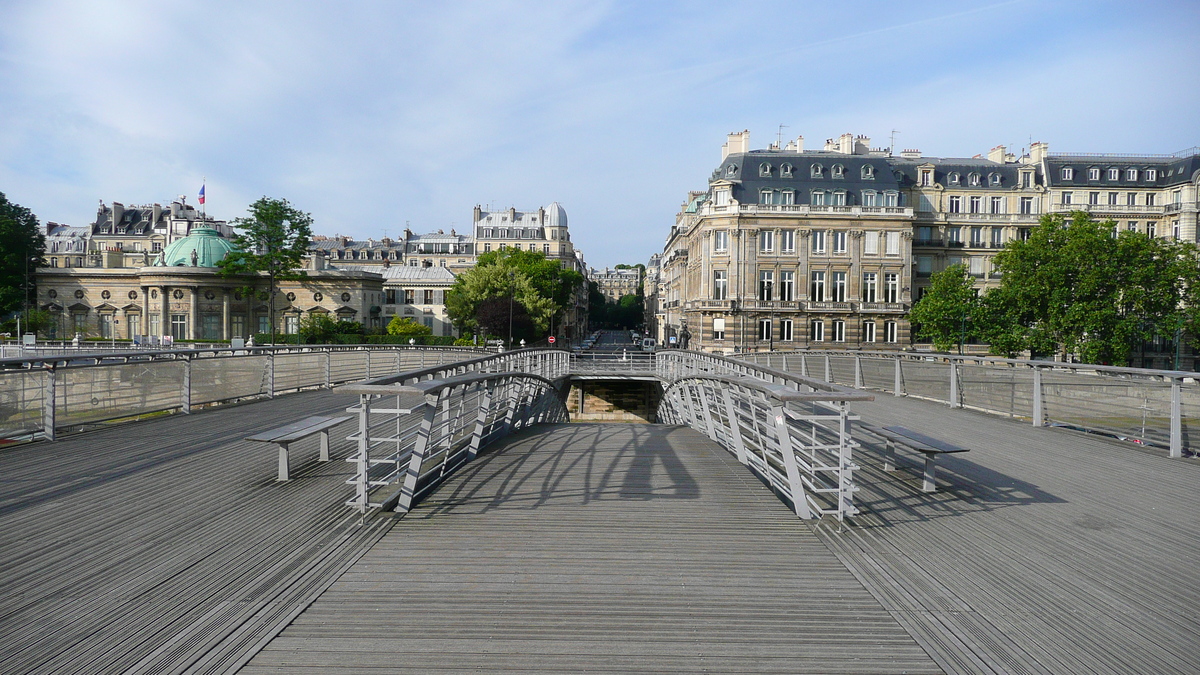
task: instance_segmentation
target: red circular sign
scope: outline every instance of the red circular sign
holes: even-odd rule
[[[548,342],[551,344],[554,344],[556,338],[553,336],[549,336],[548,338]]]

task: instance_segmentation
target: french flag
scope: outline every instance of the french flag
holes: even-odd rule
[[[205,204],[205,185],[202,184],[200,191],[199,190],[198,200],[201,205]]]

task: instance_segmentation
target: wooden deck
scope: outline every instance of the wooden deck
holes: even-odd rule
[[[254,432],[313,414],[339,414],[355,397],[314,391],[260,403],[145,421],[0,451],[0,673],[212,672],[442,672],[1195,673],[1200,670],[1200,519],[1195,516],[1200,460],[1169,460],[1161,450],[889,396],[854,406],[873,425],[898,424],[973,450],[939,462],[939,492],[922,494],[918,472],[882,473],[880,448],[870,445],[857,452],[860,516],[845,527],[801,522],[728,454],[691,430],[653,425],[566,425],[518,435],[478,458],[402,521],[376,514],[363,523],[343,506],[350,467],[343,462],[316,463],[316,438],[296,444],[292,482],[276,484],[274,449],[242,440]],[[348,456],[350,423],[334,431],[334,460]]]

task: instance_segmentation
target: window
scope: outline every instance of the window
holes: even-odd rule
[[[930,186],[932,182],[932,170],[928,169],[921,170],[920,185],[924,187]]]
[[[1113,181],[1119,180],[1120,172],[1118,168],[1110,168],[1108,171],[1108,180]]]
[[[1131,181],[1136,181],[1138,178],[1138,169],[1131,168],[1126,170],[1126,180]]]
[[[396,289],[385,289],[385,304],[396,304],[396,300],[397,296]]]
[[[729,235],[728,231],[720,230],[713,233],[713,245],[714,251],[720,252],[724,252],[728,250],[728,245]]]
[[[832,273],[832,295],[831,300],[834,302],[845,302],[846,298],[847,282],[847,273],[843,271],[837,271]]]
[[[786,252],[795,252],[795,230],[783,230],[779,232],[780,246],[781,251]]]
[[[872,343],[876,342],[876,326],[874,321],[864,321],[862,329],[863,331],[863,342]]]
[[[1155,200],[1156,195],[1153,193],[1146,193],[1145,202],[1146,206],[1154,206],[1156,199]]]
[[[845,320],[834,320],[832,323],[833,332],[832,339],[835,342],[845,342]]]
[[[914,256],[915,262],[916,274],[920,276],[929,276],[932,272],[932,257],[925,255]]]
[[[1021,174],[1021,188],[1032,188],[1033,171],[1022,171]]]
[[[1179,240],[1181,235],[1180,226],[1180,221],[1175,219],[1172,223],[1172,239]]]
[[[876,231],[867,231],[864,235],[864,253],[871,255],[878,255],[879,251],[879,237],[880,233]]]
[[[885,243],[886,247],[885,251],[886,255],[900,255],[900,232],[887,232],[885,235]]]
[[[969,200],[970,204],[969,208],[971,213],[982,213],[982,208],[983,198],[980,196],[971,196]]]
[[[785,163],[780,166],[780,173],[781,177],[787,178],[791,178],[793,169],[792,165]]]
[[[1000,186],[1002,181],[1001,175],[997,173],[991,173],[989,176],[989,184],[992,186]]]
[[[404,304],[415,304],[415,290],[411,289],[404,289]]]
[[[991,197],[990,201],[991,205],[991,209],[990,212],[994,214],[999,214],[1004,213],[1004,198],[1000,197]]]
[[[485,243],[484,246],[484,252],[490,252],[491,250],[491,243]]]
[[[771,172],[772,168],[769,163],[760,164],[759,171],[759,177],[767,177],[771,176]]]
[[[976,187],[980,185],[980,174],[973,172],[968,175],[968,184],[971,186]]]
[[[948,183],[951,185],[958,185],[960,182],[960,175],[956,172],[952,172],[948,174]]]
[[[976,276],[982,276],[984,272],[983,266],[984,258],[980,256],[974,256],[969,259],[969,274]]]
[[[1128,221],[1127,226],[1127,230],[1133,232],[1138,232],[1138,221]]]
[[[793,321],[790,319],[785,319],[780,321],[780,341],[793,341]]]
[[[1148,181],[1155,181],[1157,177],[1157,169],[1148,169],[1145,173],[1145,179]]]
[[[863,273],[862,301],[868,303],[872,303],[876,302],[877,294],[877,273],[873,272]]]
[[[430,304],[434,304],[434,291],[430,289],[425,289],[423,292],[423,304],[429,305]]]
[[[814,320],[811,325],[811,340],[815,342],[820,342],[824,341],[824,322],[820,320]]]
[[[1033,197],[1021,197],[1020,206],[1020,214],[1034,214],[1033,205]]]
[[[731,194],[728,189],[723,189],[721,190],[717,190],[714,194],[714,206],[726,206],[730,204]]]
[[[899,303],[899,273],[885,273],[885,290],[884,301],[890,303]]]
[[[847,231],[833,231],[833,253],[838,254],[843,254],[847,252]]]
[[[813,163],[810,168],[810,176],[814,178],[818,178],[822,177],[823,171],[823,166],[818,163]]]
[[[815,302],[821,302],[825,301],[825,271],[813,271],[811,274],[810,297],[810,301]]]
[[[1089,205],[1098,205],[1100,202],[1100,192],[1089,192]]]
[[[873,180],[875,176],[874,177],[874,173],[873,166],[869,164],[864,164],[861,168],[861,178],[865,180]]]
[[[772,338],[771,323],[770,319],[760,319],[758,322],[758,339],[761,341],[767,341]]]
[[[1132,192],[1128,192],[1126,195],[1126,206],[1136,206],[1136,193]]]
[[[813,230],[811,233],[812,244],[811,249],[812,253],[822,254],[826,252],[825,236],[826,232],[823,230]]]
[[[728,272],[725,270],[715,270],[713,273],[713,300],[724,300],[728,299]]]
[[[840,164],[836,164],[832,166],[831,173],[831,177],[835,179],[840,179],[844,178],[844,166]]]
[[[810,203],[817,206],[825,204],[825,193],[820,190],[813,190],[811,195]]]
[[[770,230],[764,230],[759,232],[760,247],[760,251],[766,253],[774,251],[774,232]]]
[[[1073,180],[1073,167],[1062,167],[1061,174],[1062,180]]]
[[[1152,221],[1148,221],[1146,227],[1146,235],[1151,238],[1156,238],[1156,222]]]
[[[1107,203],[1110,205],[1117,205],[1119,200],[1119,193],[1115,192],[1108,192],[1108,199]]]
[[[961,213],[961,196],[949,196],[949,206],[948,211],[951,213]]]
[[[187,315],[181,314],[170,314],[171,326],[171,336],[176,340],[187,340]]]
[[[894,321],[887,321],[885,324],[885,342],[893,344],[897,342],[897,323]]]
[[[872,190],[864,190],[862,193],[862,205],[866,207],[872,207],[877,206],[876,199],[876,192]]]
[[[1100,179],[1100,168],[1088,168],[1088,180],[1095,181]]]
[[[759,204],[768,205],[773,204],[773,199],[774,191],[770,189],[760,189],[760,195]]]
[[[1002,247],[1003,237],[1003,228],[999,227],[991,227],[991,246],[994,248],[998,248]]]
[[[725,340],[725,318],[721,317],[717,317],[713,319],[713,340]]]
[[[1061,193],[1061,204],[1066,205],[1071,205],[1073,202],[1073,193],[1069,191],[1065,191]]]
[[[781,198],[780,203],[784,205],[795,205],[795,192],[792,190],[784,190],[779,193]]]
[[[837,190],[832,195],[833,200],[832,202],[834,206],[846,206],[846,193],[842,190]]]
[[[947,232],[948,246],[959,247],[962,245],[961,236],[962,227],[948,227],[946,231]]]
[[[779,300],[787,302],[793,301],[795,298],[794,288],[795,284],[795,271],[781,271],[780,275],[779,294]]]
[[[759,301],[772,301],[773,297],[774,275],[773,271],[760,271],[759,276]]]
[[[983,228],[978,226],[974,227],[971,227],[970,234],[970,245],[973,247],[980,247],[983,243],[983,235],[982,237]]]

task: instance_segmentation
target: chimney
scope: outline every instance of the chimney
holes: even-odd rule
[[[795,142],[796,152],[800,153],[804,152],[804,137],[801,135],[797,137]]]
[[[1030,159],[1032,163],[1040,163],[1045,158],[1048,153],[1048,143],[1038,141],[1031,144],[1030,149]]]
[[[124,210],[123,204],[114,201],[112,208],[112,222],[114,230],[121,220],[123,216]]]
[[[853,150],[854,146],[853,142],[854,138],[852,134],[848,133],[844,133],[839,137],[837,151],[843,154],[853,154]]]
[[[154,202],[152,209],[152,215],[151,228],[158,223],[161,217],[162,213],[162,208],[160,204]]]
[[[901,158],[912,159],[917,159],[921,157],[921,152],[917,149],[905,149],[901,154]]]
[[[860,155],[866,155],[870,153],[870,138],[864,135],[855,136],[853,154]]]
[[[510,207],[509,212],[509,221],[515,223],[516,221],[516,213],[515,207]]]
[[[728,134],[728,140],[722,147],[722,161],[732,154],[744,153],[749,151],[749,130],[744,130],[741,132],[736,132]]]
[[[51,234],[55,228],[59,226],[59,224],[51,221],[48,221],[45,226],[46,232],[47,235]]]
[[[478,223],[482,218],[482,210],[480,205],[476,205],[474,209],[474,222]]]
[[[1002,164],[1005,163],[1006,153],[1006,147],[1003,145],[998,145],[990,150],[987,157],[989,161]]]

